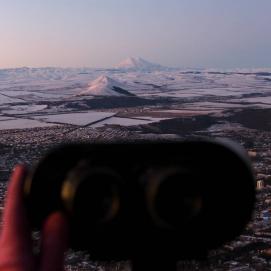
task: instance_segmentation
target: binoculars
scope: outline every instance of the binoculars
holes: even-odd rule
[[[197,259],[205,256],[208,251],[218,247],[240,235],[251,218],[255,200],[255,182],[249,159],[241,146],[229,141],[207,140],[195,140],[196,141],[148,143],[72,144],[60,146],[47,154],[26,179],[24,188],[26,208],[33,228],[40,229],[45,218],[52,212],[61,211],[65,213],[70,223],[70,247],[75,250],[88,250],[92,259],[105,261],[132,260],[136,266],[144,262],[145,268],[142,265],[139,269],[155,268],[159,270],[165,269],[170,270],[170,263],[175,264],[178,260]]]

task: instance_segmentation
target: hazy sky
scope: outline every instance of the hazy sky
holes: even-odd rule
[[[216,67],[221,68],[244,67],[271,67],[271,0],[265,0],[100,0],[0,0],[0,67],[36,66],[73,66],[108,67],[113,66],[128,56],[138,56],[163,65],[185,67]]]

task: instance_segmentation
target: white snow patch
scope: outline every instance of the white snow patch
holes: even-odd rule
[[[18,99],[11,97],[6,96],[1,93],[0,94],[0,105],[2,104],[6,104],[19,103],[24,102],[20,99]]]
[[[73,113],[60,114],[54,115],[38,116],[32,117],[35,119],[51,123],[59,123],[76,125],[80,126],[84,126],[90,124],[94,122],[100,121],[106,118],[108,118],[115,115],[115,113],[105,112],[101,112],[91,111],[93,112]]]
[[[256,103],[268,104],[271,105],[271,96],[267,97],[255,97],[240,99],[234,99],[233,101],[241,102],[245,102],[253,104]]]
[[[8,110],[3,110],[2,112],[6,114],[25,114],[34,112],[41,111],[47,108],[47,105],[19,105],[17,106],[10,106]]]
[[[124,118],[117,117],[113,117],[106,120],[100,122],[91,126],[93,128],[97,128],[102,127],[106,125],[110,125],[127,126],[134,126],[158,122],[162,120],[166,118],[149,118],[145,120],[143,119]]]
[[[35,128],[39,127],[43,127],[54,126],[54,124],[44,123],[37,120],[25,119],[21,119],[21,118],[19,119],[12,119],[4,120],[0,122],[0,130],[19,129]]]

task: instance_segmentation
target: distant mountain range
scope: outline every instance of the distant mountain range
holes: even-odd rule
[[[126,85],[122,83],[107,76],[102,75],[90,83],[88,88],[80,93],[79,96],[91,95],[96,96],[136,96],[125,89]]]

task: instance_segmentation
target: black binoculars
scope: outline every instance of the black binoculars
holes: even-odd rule
[[[29,217],[33,227],[39,229],[47,216],[54,211],[63,211],[68,217],[70,224],[70,247],[76,250],[88,250],[93,260],[122,260],[162,262],[162,258],[169,263],[184,259],[194,259],[202,257],[211,249],[216,248],[238,236],[250,220],[255,200],[255,181],[249,160],[241,146],[228,141],[206,140],[196,140],[196,141],[148,143],[73,144],[64,145],[53,150],[42,160],[25,181],[25,201]]]

